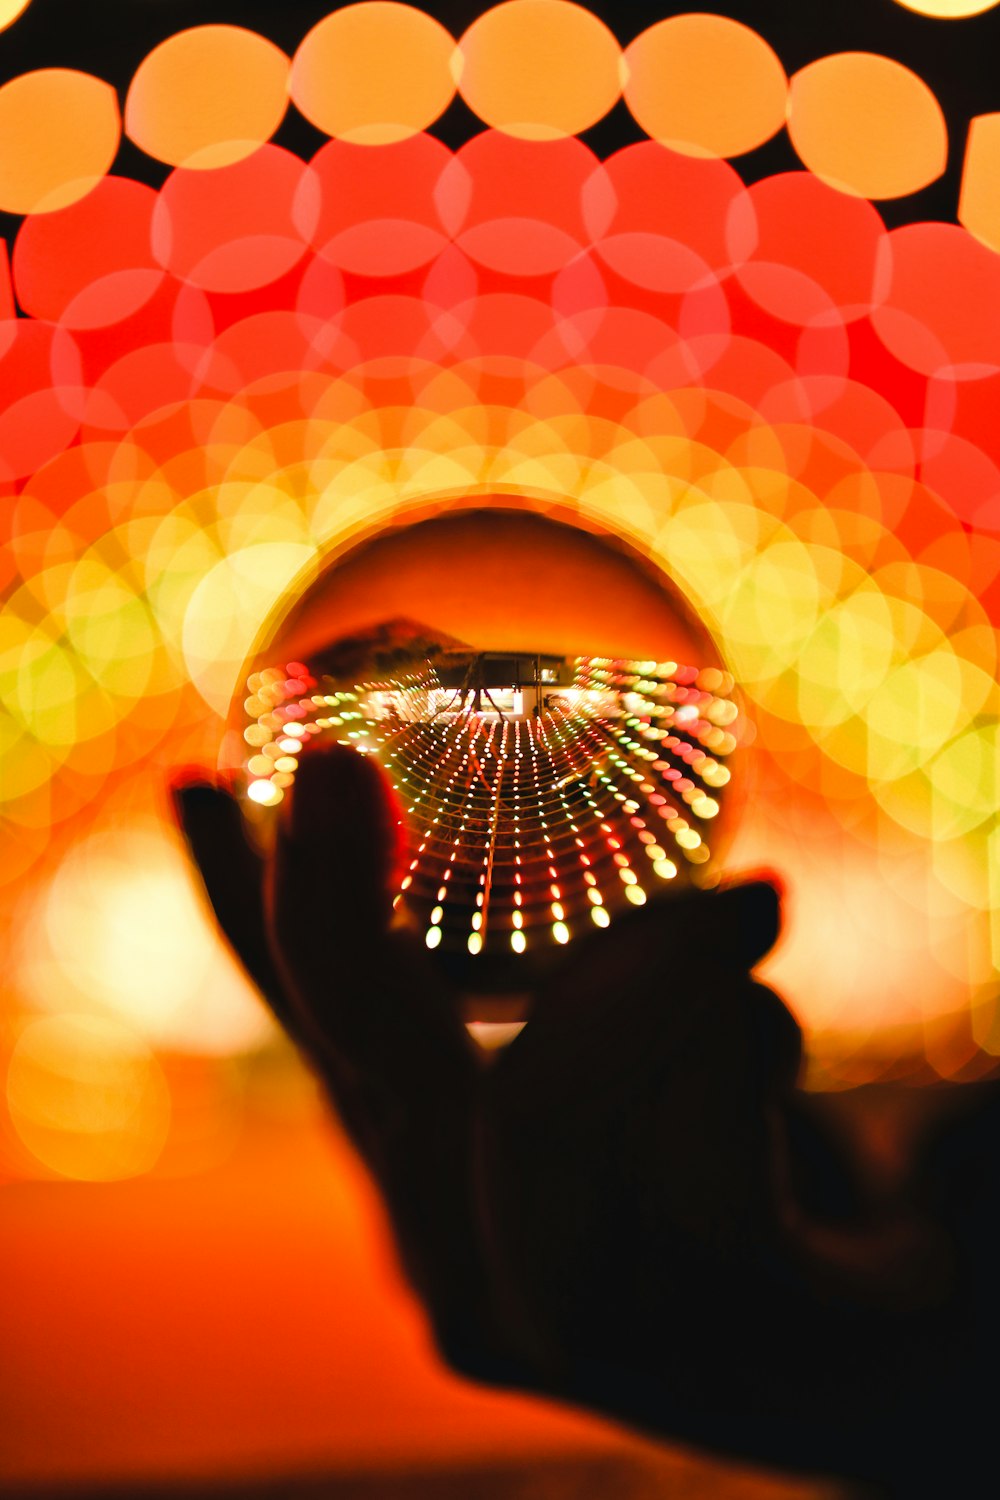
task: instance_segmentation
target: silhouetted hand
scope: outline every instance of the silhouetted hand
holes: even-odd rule
[[[399,856],[397,814],[390,791],[375,763],[342,746],[307,751],[280,816],[274,857],[263,863],[246,840],[239,804],[223,790],[197,782],[177,791],[178,813],[222,930],[278,1018],[310,1058],[385,1198],[404,1264],[449,1363],[475,1377],[563,1396],[653,1430],[782,1464],[894,1482],[911,1494],[933,1462],[909,1463],[905,1433],[938,1389],[927,1364],[955,1358],[951,1294],[931,1237],[892,1239],[888,1257],[862,1232],[832,1250],[795,1201],[786,1129],[800,1057],[799,1029],[780,1000],[749,973],[777,937],[780,904],[774,887],[758,881],[715,893],[672,894],[570,944],[519,1037],[500,1053],[483,1054],[460,1023],[460,1004],[419,938],[392,917],[391,894]]]

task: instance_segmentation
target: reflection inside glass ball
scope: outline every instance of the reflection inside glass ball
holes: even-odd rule
[[[721,668],[674,661],[479,649],[411,620],[399,619],[340,640],[307,661],[285,661],[256,669],[247,676],[242,738],[249,814],[265,820],[293,784],[300,758],[316,741],[333,740],[377,758],[397,794],[410,854],[394,900],[397,919],[415,928],[458,983],[472,990],[514,990],[583,931],[605,928],[673,883],[709,886],[719,879],[714,837],[731,777],[726,761],[736,748],[739,712],[732,677]]]

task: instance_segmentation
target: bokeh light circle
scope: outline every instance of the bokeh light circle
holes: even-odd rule
[[[628,48],[624,58],[627,75],[623,96],[632,114],[649,136],[673,150],[697,156],[733,157],[757,148],[785,125],[788,86],[784,69],[771,47],[752,28],[724,17],[702,13],[667,18],[642,33]]]
[[[205,25],[174,34],[148,54],[135,72],[126,99],[124,120],[127,135],[148,154],[171,165],[207,169],[226,165],[250,154],[273,135],[286,112],[290,59],[264,37],[238,26]]]
[[[158,197],[153,189],[129,179],[109,176],[101,179],[93,190],[70,207],[25,219],[15,242],[12,263],[13,281],[21,309],[33,318],[50,320],[72,329],[104,327],[132,314],[146,303],[163,280],[163,270],[155,263],[151,243],[151,220]]]
[[[86,1181],[113,1181],[144,1174],[154,1165],[165,1145],[170,1123],[170,1095],[160,1064],[148,1046],[129,1028],[110,1019],[70,1014],[36,1019],[26,1026],[16,1043],[8,1066],[6,1096],[11,1119],[24,1145],[39,1162],[59,1176]]]
[[[312,124],[330,136],[365,145],[382,145],[401,140],[427,127],[444,112],[456,92],[453,71],[455,41],[442,25],[417,8],[384,0],[368,0],[331,13],[307,34],[293,57],[289,94],[297,107]]]
[[[620,48],[614,36],[594,14],[569,0],[507,0],[486,10],[464,33],[460,42],[460,91],[466,103],[488,126],[525,139],[546,140],[572,135],[591,126],[611,110],[621,93]]]
[[[896,0],[896,3],[913,12],[937,19],[961,19],[982,14],[996,6],[999,0]]]
[[[899,62],[878,54],[854,52],[829,55],[804,67],[791,78],[788,111],[788,132],[799,157],[816,176],[839,190],[875,199],[891,199],[915,192],[937,179],[945,169],[948,145],[946,121],[935,96],[923,80]]]
[[[32,0],[0,0],[0,30],[4,30],[11,25],[23,14]]]
[[[118,149],[121,127],[117,95],[112,87],[93,75],[66,69],[44,69],[18,76],[0,88],[0,211],[19,214],[59,210],[87,194],[109,169]]]

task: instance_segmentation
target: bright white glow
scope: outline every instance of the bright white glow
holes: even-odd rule
[[[24,923],[20,974],[28,998],[39,1010],[117,1016],[151,1045],[182,1051],[223,1055],[254,1047],[272,1032],[272,1025],[260,1001],[220,938],[177,837],[149,819],[95,834],[67,855]]]
[[[262,806],[275,806],[282,800],[283,794],[281,788],[273,785],[271,781],[266,779],[252,782],[247,789],[247,795],[249,799]]]

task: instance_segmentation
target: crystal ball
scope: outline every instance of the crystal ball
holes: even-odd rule
[[[414,930],[453,982],[470,997],[518,996],[531,989],[577,937],[611,928],[621,917],[682,887],[715,885],[737,798],[733,779],[747,731],[738,692],[708,633],[669,578],[612,540],[542,515],[493,508],[416,521],[346,549],[300,580],[264,625],[236,694],[223,758],[239,775],[247,820],[264,844],[309,746],[335,740],[377,760],[395,792],[408,850],[393,898],[394,919]]]

